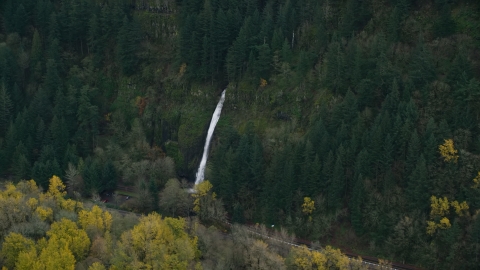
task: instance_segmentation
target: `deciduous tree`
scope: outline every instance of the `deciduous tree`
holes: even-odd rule
[[[443,144],[439,146],[439,150],[440,154],[443,158],[445,162],[451,162],[455,163],[457,162],[459,157],[458,154],[458,150],[455,149],[453,140],[451,139],[445,139]]]
[[[4,265],[9,268],[13,269],[18,256],[21,252],[29,250],[35,245],[34,241],[30,239],[26,238],[20,234],[16,233],[10,233],[4,240],[2,247],[1,253],[3,258]]]
[[[159,206],[164,209],[172,213],[172,216],[185,214],[189,207],[189,201],[188,194],[185,190],[181,188],[180,182],[176,179],[173,178],[168,180],[163,191],[160,194],[160,202]]]
[[[47,232],[47,236],[49,236],[49,247],[51,242],[55,244],[60,243],[64,244],[64,248],[71,252],[75,257],[76,260],[80,260],[84,259],[87,255],[90,247],[90,240],[87,234],[84,230],[78,228],[76,223],[68,219],[62,217],[62,220],[58,222],[54,222],[51,226],[50,230]],[[40,256],[47,256],[47,254],[43,255],[44,250]]]
[[[112,260],[113,266],[119,269],[146,267],[156,269],[186,269],[189,264],[197,257],[197,242],[196,238],[191,238],[185,231],[185,222],[183,219],[163,218],[159,215],[154,213],[141,218],[139,223],[133,229],[123,233]]]

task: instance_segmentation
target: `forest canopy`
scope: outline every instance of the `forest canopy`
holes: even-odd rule
[[[477,267],[480,244],[480,132],[478,123],[480,114],[480,4],[474,0],[184,0],[135,1],[87,0],[4,0],[0,5],[0,177],[11,194],[2,206],[2,239],[5,243],[13,221],[20,224],[8,239],[24,249],[22,254],[43,263],[43,249],[67,255],[57,264],[69,268],[72,257],[77,263],[88,258],[85,246],[108,246],[107,227],[124,244],[135,238],[121,239],[119,232],[134,229],[129,220],[118,230],[99,209],[82,209],[78,201],[113,194],[108,206],[145,214],[156,211],[174,218],[195,214],[208,223],[210,218],[230,218],[232,222],[274,225],[304,238],[370,255],[437,269],[456,267],[468,269]],[[212,144],[206,175],[211,186],[197,202],[205,206],[194,210],[193,199],[182,191],[192,180],[201,157],[206,130],[220,92],[226,88],[226,101]],[[76,236],[82,245],[71,250],[64,238],[47,236],[54,221]],[[62,193],[52,190],[41,195],[22,180],[34,178],[38,186],[48,191],[52,174],[65,181]],[[262,242],[246,242],[263,252],[271,268],[280,262]],[[176,255],[195,264],[202,257],[194,251]],[[9,218],[15,207],[33,217]],[[299,249],[295,254],[309,255],[309,262],[324,260]],[[241,263],[256,261],[248,251]],[[119,203],[119,192],[133,199]],[[217,250],[212,247],[209,254],[217,259]],[[103,235],[96,243],[91,233]],[[17,260],[10,256],[9,265],[14,266]],[[167,220],[153,215],[149,220]],[[273,252],[285,259],[289,254]],[[221,269],[219,259],[211,263]],[[127,264],[126,257],[115,262]]]

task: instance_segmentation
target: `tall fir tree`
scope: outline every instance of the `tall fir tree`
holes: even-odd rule
[[[421,154],[416,163],[415,168],[409,177],[408,184],[406,192],[410,208],[411,210],[416,209],[425,212],[428,208],[430,195],[428,191],[429,186],[428,179],[428,173],[424,156]]]
[[[123,73],[127,75],[131,75],[135,70],[138,63],[138,58],[136,54],[137,53],[140,37],[141,32],[136,22],[134,21],[130,22],[126,15],[123,19],[122,27],[120,29],[117,36],[117,58]]]
[[[345,183],[345,175],[343,163],[342,159],[339,157],[337,157],[334,167],[333,172],[332,179],[328,187],[327,200],[328,206],[330,211],[334,212],[342,207],[343,195],[342,196]]]
[[[364,194],[365,190],[364,189],[363,178],[362,174],[359,174],[354,183],[352,191],[350,203],[349,207],[351,212],[350,215],[351,222],[354,228],[357,235],[362,235],[364,230],[363,229],[364,222],[363,221],[363,217],[362,213],[363,209],[362,207],[365,195]]]
[[[0,88],[0,137],[2,137],[6,134],[7,128],[11,120],[13,111],[13,105],[11,100],[10,95],[5,86],[5,83],[1,83]]]

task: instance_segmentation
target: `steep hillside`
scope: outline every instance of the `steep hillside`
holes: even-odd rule
[[[429,268],[476,268],[480,241],[479,201],[480,139],[479,121],[480,107],[480,5],[475,0],[332,0],[328,1],[292,0],[99,1],[19,1],[7,0],[2,5],[2,32],[0,48],[0,73],[3,82],[0,93],[0,174],[12,180],[33,178],[45,189],[52,174],[66,176],[72,196],[91,196],[118,186],[133,186],[140,199],[134,208],[145,211],[158,208],[158,192],[173,177],[192,179],[199,162],[209,120],[223,88],[227,88],[225,107],[216,132],[206,174],[233,221],[266,223],[284,226],[301,237],[328,242],[354,250],[417,264]],[[306,211],[305,203],[313,200],[314,208]]]

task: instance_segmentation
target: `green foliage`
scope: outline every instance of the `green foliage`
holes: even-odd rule
[[[0,136],[3,136],[2,137],[6,134],[7,128],[11,120],[13,106],[12,102],[10,98],[10,95],[5,86],[5,83],[3,83],[0,89]]]
[[[137,66],[138,62],[137,54],[139,39],[140,41],[141,30],[138,25],[135,21],[131,21],[125,16],[123,19],[122,25],[118,32],[117,41],[117,57],[122,69],[122,72],[126,75],[131,75],[135,70]]]
[[[434,32],[436,36],[441,37],[447,37],[455,33],[456,28],[455,23],[452,18],[451,15],[451,8],[449,4],[445,1],[445,3],[440,9],[439,13],[439,17],[437,20],[434,24]]]
[[[428,1],[396,0],[386,1],[251,1],[136,1],[132,7],[128,1],[8,1],[3,2],[0,53],[0,174],[16,180],[33,177],[46,189],[52,173],[62,175],[70,162],[79,169],[74,178],[75,190],[86,194],[114,188],[124,180],[137,186],[142,195],[137,202],[156,207],[157,192],[177,172],[178,176],[191,177],[196,168],[217,90],[229,84],[223,119],[229,118],[215,134],[207,170],[216,192],[235,221],[260,222],[283,225],[302,236],[358,245],[352,248],[365,249],[368,242],[372,252],[431,268],[475,268],[478,251],[476,211],[479,196],[471,181],[480,167],[478,160],[480,102],[477,52],[479,44],[479,4],[475,1]],[[465,200],[471,208],[461,217],[450,218],[442,224],[446,228],[430,236],[424,231],[430,195]],[[22,221],[14,230],[39,239],[44,236],[50,222],[65,214],[46,202],[43,209],[51,209],[51,219]],[[37,241],[41,248],[24,250],[23,261],[42,262],[48,251],[65,258],[74,258],[60,241],[50,243]],[[257,253],[239,252],[245,259],[244,269],[254,265],[256,259],[269,257],[267,266],[283,265],[261,242],[250,242]],[[456,163],[443,161],[437,147],[446,139],[452,139],[458,149]],[[175,210],[164,191],[158,204],[176,216],[186,212],[182,199]],[[305,222],[301,204],[307,195],[316,203],[310,222]],[[112,246],[106,238],[95,243],[96,250],[109,250]],[[115,262],[100,259],[107,266],[129,260],[119,253]],[[180,195],[178,182],[170,183],[167,190]],[[348,230],[353,227],[358,238],[345,240],[344,236],[355,237]],[[127,253],[138,254],[128,249],[128,239],[123,239]],[[12,224],[2,227],[4,237]],[[5,214],[12,208],[5,202]]]

